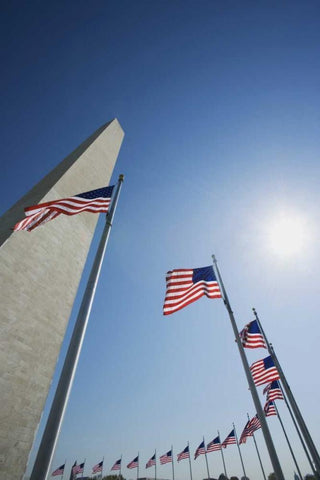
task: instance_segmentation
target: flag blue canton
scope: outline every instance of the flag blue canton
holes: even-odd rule
[[[107,186],[109,187],[105,187],[97,189],[82,193],[75,195],[78,197],[89,199],[93,199],[99,197],[101,197],[108,198],[112,196],[112,194],[114,186]]]
[[[193,274],[192,279],[193,283],[196,283],[203,280],[204,281],[217,281],[212,266],[208,266],[206,267],[205,267],[193,269]]]

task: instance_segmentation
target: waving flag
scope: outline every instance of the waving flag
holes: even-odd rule
[[[204,454],[206,453],[205,449],[205,445],[203,440],[200,445],[198,447],[195,452],[194,459],[196,459],[199,455]]]
[[[162,464],[171,463],[172,461],[172,450],[169,451],[165,454],[160,457],[160,464]]]
[[[279,379],[279,374],[270,355],[269,356],[261,360],[254,362],[250,367],[250,368],[255,385],[258,386],[268,382]]]
[[[261,424],[259,419],[257,415],[255,415],[250,421],[249,419],[247,423],[245,426],[240,438],[239,443],[241,444],[246,443],[246,439],[251,436],[252,436],[254,432],[260,428],[261,428]]]
[[[247,324],[244,328],[239,334],[242,344],[244,348],[267,348],[262,334],[260,330],[259,326],[256,320],[254,320]]]
[[[207,448],[207,452],[211,452],[219,450],[221,450],[221,448],[220,437],[218,436],[210,442],[208,443]]]
[[[51,475],[52,476],[58,476],[63,475],[65,466],[65,464],[62,465],[55,470]]]
[[[279,382],[276,380],[266,386],[263,391],[263,394],[267,394],[266,400],[269,401],[280,400],[284,400],[284,399],[281,388]]]
[[[155,466],[156,464],[155,453],[149,460],[146,465],[146,468],[150,468],[151,466]]]
[[[276,416],[277,414],[275,405],[273,401],[269,401],[271,402],[267,402],[264,407],[264,411],[266,416],[271,416],[275,415]]]
[[[112,193],[114,186],[101,188],[83,193],[78,194],[74,196],[54,201],[51,201],[24,208],[26,217],[15,225],[13,229],[14,231],[18,231],[22,230],[31,231],[37,227],[44,224],[62,214],[70,216],[83,212],[83,211],[95,213],[102,212],[107,212],[110,204]]]
[[[177,456],[177,460],[178,462],[182,460],[183,459],[190,458],[189,447],[190,446],[186,446],[184,450],[180,453]]]
[[[116,461],[112,467],[111,470],[112,471],[120,470],[121,468],[121,459],[120,459]]]
[[[82,473],[83,473],[84,469],[85,462],[84,464],[84,462],[78,465],[75,465],[73,468],[73,474],[76,475]]]
[[[137,468],[139,464],[139,457],[137,457],[139,456],[135,457],[133,461],[130,462],[127,466],[128,470],[129,469]]]
[[[101,461],[92,468],[92,472],[93,474],[95,473],[102,472],[103,468],[103,461]]]
[[[171,314],[181,309],[191,303],[197,300],[205,294],[208,298],[221,298],[221,292],[213,270],[212,266],[193,269],[177,269],[167,272],[166,281],[166,293],[164,302],[163,313],[165,315]]]
[[[222,443],[221,446],[224,448],[228,447],[227,446],[227,445],[236,444],[236,440],[235,433],[234,429],[233,429]]]

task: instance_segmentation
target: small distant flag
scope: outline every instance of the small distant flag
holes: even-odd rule
[[[156,462],[155,453],[149,460],[146,465],[146,468],[149,468],[156,465]]]
[[[95,473],[102,472],[103,468],[103,461],[101,461],[92,468],[92,472],[93,474]]]
[[[277,414],[275,405],[273,401],[269,401],[271,402],[267,402],[264,407],[264,410],[266,417],[275,415],[276,416]]]
[[[269,356],[261,360],[254,362],[250,367],[250,368],[255,385],[258,386],[271,381],[279,379],[279,374],[277,369],[275,366],[271,356]]]
[[[74,480],[74,476],[75,476],[74,472],[74,468],[75,468],[77,464],[77,460],[76,460],[73,465],[70,472],[69,480]]]
[[[59,476],[64,474],[64,472],[65,464],[64,464],[60,466],[53,472],[52,472],[51,476]]]
[[[261,424],[259,419],[257,415],[255,415],[250,421],[249,419],[247,423],[245,426],[240,438],[239,443],[241,444],[246,443],[246,439],[250,436],[252,436],[254,432],[260,428],[261,428]]]
[[[243,330],[239,334],[242,344],[244,348],[267,348],[264,338],[261,332],[258,324],[256,320],[253,320],[245,326]]]
[[[127,466],[128,470],[129,469],[137,468],[139,465],[139,456],[138,456],[134,458]]]
[[[121,468],[121,459],[120,459],[116,461],[112,467],[111,470],[112,471],[120,470]]]
[[[161,456],[160,457],[160,464],[172,463],[172,450],[169,451],[165,454]]]
[[[238,443],[236,441],[235,433],[234,429],[233,429],[222,443],[221,446],[224,448],[228,447],[226,446],[229,445]]]
[[[221,448],[220,437],[218,436],[210,442],[208,443],[207,448],[207,452],[211,452],[219,450],[221,450]]]
[[[281,388],[279,382],[276,380],[266,386],[263,391],[263,394],[267,394],[266,400],[268,401],[279,400],[284,400],[284,399]]]
[[[189,446],[187,445],[184,450],[177,455],[177,460],[178,462],[184,459],[190,458]]]
[[[177,269],[167,272],[166,281],[166,293],[164,302],[163,313],[165,315],[171,314],[181,309],[205,295],[209,298],[221,298],[221,292],[212,266],[193,269]]]
[[[103,212],[107,212],[111,201],[113,186],[109,186],[78,194],[74,196],[31,206],[24,209],[26,217],[15,225],[13,229],[14,231],[18,231],[22,230],[31,231],[40,225],[44,224],[62,214],[70,216],[83,212],[83,211],[95,213]]]
[[[76,475],[82,473],[83,473],[84,469],[85,462],[82,463],[78,465],[75,465],[73,468],[73,474]]]
[[[200,445],[198,447],[195,452],[194,459],[195,460],[199,455],[204,454],[206,453],[204,441],[202,441]]]

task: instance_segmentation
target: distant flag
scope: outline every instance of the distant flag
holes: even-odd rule
[[[83,211],[95,213],[103,212],[107,212],[111,201],[112,192],[114,187],[110,186],[78,194],[74,196],[47,202],[31,206],[24,209],[26,217],[15,225],[13,229],[15,231],[26,230],[31,231],[37,227],[44,224],[62,214],[70,216],[83,212]]]
[[[161,456],[160,457],[160,464],[172,463],[172,450],[169,451],[165,454]]]
[[[78,465],[75,465],[73,468],[73,474],[76,475],[84,472],[84,468],[85,462],[82,463]]]
[[[202,441],[200,445],[198,447],[195,452],[194,459],[196,459],[199,455],[204,454],[206,453],[204,441]]]
[[[165,315],[171,314],[183,308],[189,304],[197,300],[204,295],[210,298],[221,298],[221,292],[212,266],[193,269],[177,269],[167,272],[166,281],[166,293],[164,302],[163,313]]]
[[[189,445],[187,445],[184,450],[177,455],[177,460],[178,462],[184,459],[190,458]]]
[[[219,450],[221,450],[221,448],[220,437],[218,436],[210,442],[208,443],[207,448],[207,452],[211,452]]]
[[[277,415],[276,409],[275,405],[273,401],[269,401],[271,402],[267,402],[264,407],[264,411],[266,416],[270,416]]]
[[[121,459],[120,459],[116,461],[112,467],[111,470],[112,471],[120,470],[121,468]]]
[[[279,374],[271,356],[269,356],[261,360],[254,362],[250,367],[250,369],[255,385],[258,386],[271,381],[279,379]]]
[[[276,380],[266,386],[263,391],[263,394],[267,394],[267,398],[266,396],[267,401],[280,400],[284,400],[284,399],[281,388],[279,382]]]
[[[92,472],[93,474],[95,473],[102,472],[103,468],[103,461],[101,461],[92,468]]]
[[[65,464],[64,464],[60,466],[53,472],[52,472],[51,476],[58,476],[63,475],[65,466]]]
[[[146,465],[146,468],[149,468],[156,465],[156,462],[155,453],[149,460]]]
[[[134,458],[127,466],[128,470],[129,469],[137,468],[139,465],[139,456],[138,456]]]
[[[267,348],[264,338],[261,332],[258,324],[256,320],[253,320],[245,326],[243,330],[239,334],[242,344],[244,348]]]
[[[252,436],[254,432],[260,428],[261,428],[261,424],[259,419],[257,415],[255,415],[250,421],[249,419],[247,423],[245,426],[240,438],[239,443],[240,444],[246,443],[246,439],[250,436]]]
[[[234,429],[233,429],[222,443],[221,446],[224,448],[228,447],[226,446],[229,445],[238,443],[236,441],[235,433]]]
[[[69,480],[74,480],[74,469],[77,464],[77,461],[75,461],[71,469],[70,474]]]

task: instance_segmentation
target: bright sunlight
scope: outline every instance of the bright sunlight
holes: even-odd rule
[[[267,231],[267,239],[269,248],[275,253],[281,256],[291,256],[297,253],[302,252],[306,245],[310,239],[310,233],[306,219],[302,218],[301,216],[290,213],[283,213],[275,217],[274,217],[268,226]]]

